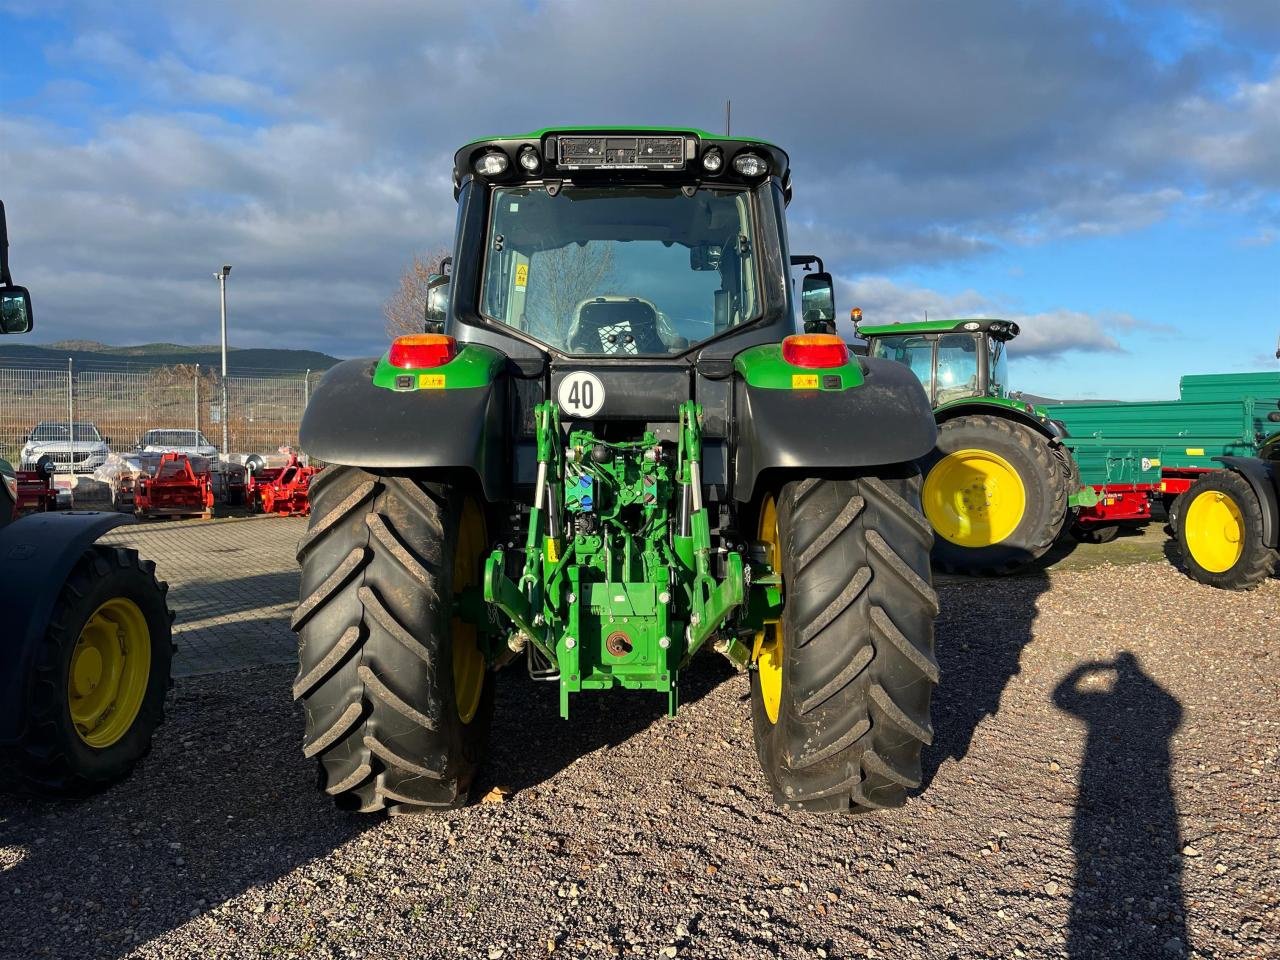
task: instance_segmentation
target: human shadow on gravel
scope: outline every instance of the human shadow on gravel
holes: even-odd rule
[[[1171,780],[1171,740],[1184,714],[1180,702],[1146,673],[1135,656],[1126,650],[1110,660],[1086,662],[1074,668],[1053,691],[1054,705],[1087,724],[1086,746],[1081,768],[1072,837],[1077,866],[1069,918],[1067,946],[1069,957],[1127,956],[1186,957],[1189,953],[1182,885],[1182,846]]]
[[[984,720],[998,713],[1006,686],[1021,670],[1022,649],[1031,641],[1039,597],[1049,590],[1048,574],[1037,565],[1016,576],[994,579],[950,577],[936,579],[941,609],[935,628],[935,654],[940,666],[941,682],[935,694],[932,715],[934,738],[922,755],[922,782],[917,793],[926,790],[947,760],[964,761]]]
[[[560,718],[558,684],[532,681],[516,666],[498,674],[499,687],[487,759],[479,772],[473,797],[498,784],[516,791],[536,786],[552,777],[580,758],[602,747],[614,747],[666,717],[666,696],[652,691],[588,691],[570,696],[570,720]],[[702,699],[722,683],[738,675],[725,657],[701,654],[679,674],[681,708]]]
[[[302,717],[291,701],[289,689],[293,668],[276,666],[178,681],[151,753],[125,782],[87,800],[31,802],[0,794],[0,869],[0,908],[0,959],[64,958],[113,960],[246,892],[331,853],[381,820],[341,813],[315,787],[314,765],[301,756]],[[271,910],[256,915],[245,907],[208,919],[234,929],[269,922]]]

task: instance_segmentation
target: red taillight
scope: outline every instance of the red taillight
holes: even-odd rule
[[[826,368],[842,366],[849,362],[848,346],[839,337],[831,334],[799,334],[786,337],[782,342],[782,356],[785,361],[793,365],[808,368]]]
[[[388,362],[393,366],[406,369],[417,369],[438,367],[451,361],[456,355],[456,342],[453,337],[440,334],[416,334],[398,337],[392,342],[388,356]]]

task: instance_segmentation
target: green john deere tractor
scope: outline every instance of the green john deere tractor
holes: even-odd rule
[[[1078,470],[1069,450],[1064,447],[1065,429],[1043,411],[1008,393],[1007,343],[1020,333],[1017,323],[996,319],[961,319],[881,325],[856,325],[859,335],[867,339],[869,357],[893,360],[911,369],[928,391],[938,425],[937,446],[921,461],[923,509],[936,534],[933,561],[944,571],[995,576],[1010,573],[1042,556],[1058,538],[1071,510],[1089,492],[1082,490]]]
[[[81,795],[101,789],[126,776],[150,747],[154,729],[162,722],[165,696],[170,683],[172,615],[166,604],[167,586],[156,579],[154,563],[142,560],[134,549],[94,542],[105,532],[135,519],[116,512],[39,513],[16,520],[17,481],[12,465],[0,459],[0,606],[4,627],[0,648],[0,790],[42,795]],[[11,281],[4,207],[0,202],[0,334],[24,334],[34,327],[30,292]]]
[[[576,697],[650,690],[674,713],[685,668],[706,647],[749,672],[756,749],[776,801],[807,810],[858,811],[899,804],[920,779],[920,750],[931,738],[929,703],[938,672],[932,649],[937,602],[929,577],[931,531],[919,508],[918,459],[934,447],[935,427],[926,395],[907,369],[888,360],[853,358],[832,329],[835,313],[830,275],[814,272],[802,281],[806,334],[797,334],[783,211],[791,193],[787,154],[770,144],[687,129],[574,128],[470,142],[457,152],[453,174],[459,213],[451,273],[431,280],[423,334],[399,337],[381,359],[348,361],[332,369],[312,397],[300,430],[303,447],[330,464],[313,486],[310,528],[300,544],[302,597],[292,623],[300,635],[300,668],[292,693],[306,705],[305,755],[319,762],[321,787],[344,809],[409,812],[464,803],[489,735],[496,669],[522,659],[530,677],[556,686],[561,715],[572,719]]]

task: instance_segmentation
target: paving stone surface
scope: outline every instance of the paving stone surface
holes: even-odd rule
[[[296,657],[296,640],[289,628],[289,618],[298,599],[299,577],[294,551],[307,523],[305,518],[256,516],[205,521],[152,521],[120,528],[102,539],[137,548],[143,557],[155,561],[159,578],[170,583],[169,602],[175,612],[174,639],[178,647],[174,662],[174,674],[181,677],[291,661]]]

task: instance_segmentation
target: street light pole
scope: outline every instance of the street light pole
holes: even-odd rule
[[[220,285],[221,319],[221,413],[220,418],[222,426],[222,451],[224,455],[229,453],[228,430],[227,360],[226,284],[227,277],[232,269],[231,265],[224,265],[219,273],[214,274]]]

